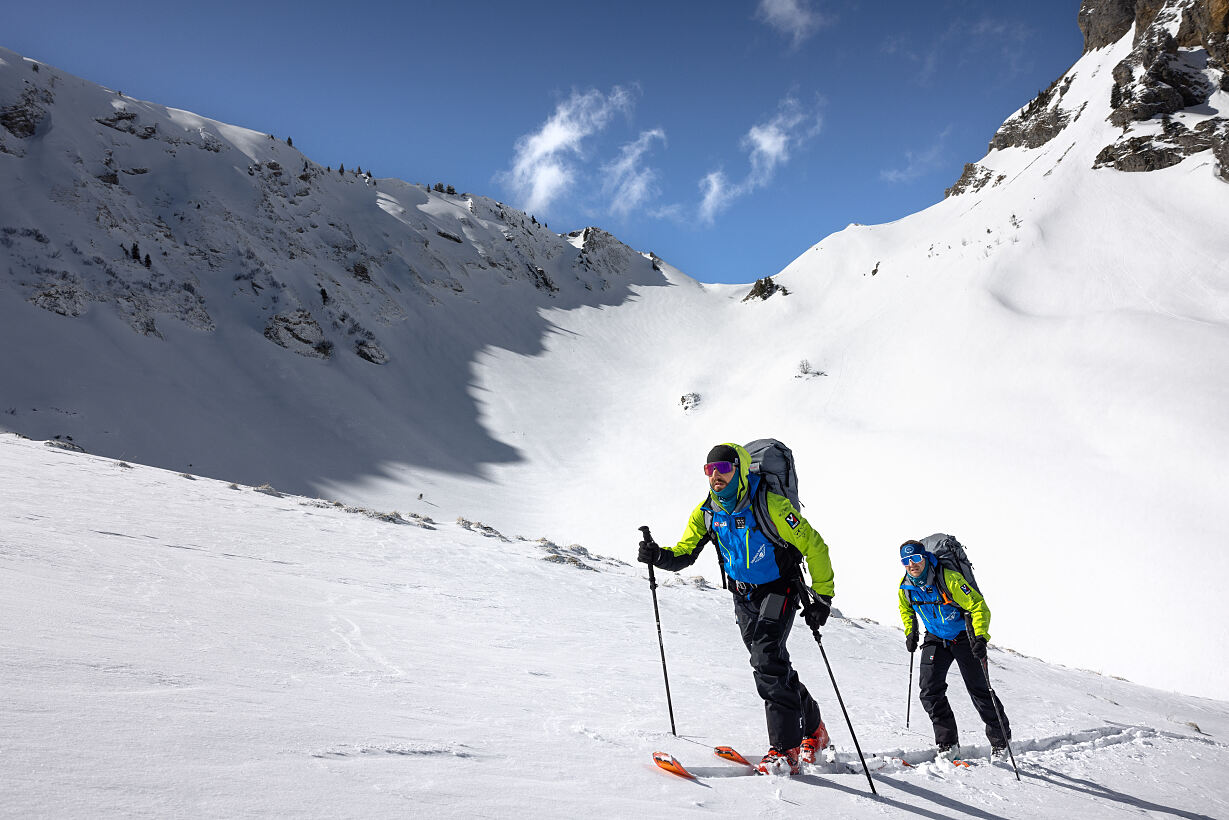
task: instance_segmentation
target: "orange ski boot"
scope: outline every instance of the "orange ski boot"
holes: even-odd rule
[[[798,759],[797,749],[788,750],[783,752],[772,748],[761,760],[756,768],[760,773],[768,775],[795,775],[800,773],[801,769]]]
[[[803,739],[800,748],[799,761],[806,764],[815,764],[819,751],[830,745],[830,737],[822,720],[814,733]]]

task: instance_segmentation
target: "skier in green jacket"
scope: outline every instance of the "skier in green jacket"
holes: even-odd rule
[[[827,621],[835,585],[826,543],[785,497],[769,491],[759,475],[750,472],[751,458],[744,447],[726,442],[712,448],[703,467],[710,486],[707,498],[693,510],[683,537],[672,549],[664,549],[651,541],[641,541],[638,560],[674,572],[693,564],[702,545],[711,539],[716,544],[734,601],[735,614],[748,652],[758,692],[763,699],[771,748],[757,767],[764,773],[797,774],[803,762],[814,762],[817,751],[830,743],[818,706],[792,667],[786,645],[800,599],[806,624],[816,630]],[[800,561],[806,559],[815,595],[803,597]],[[765,515],[786,546],[776,546],[760,524]]]

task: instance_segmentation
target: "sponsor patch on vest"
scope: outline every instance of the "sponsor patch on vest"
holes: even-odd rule
[[[789,525],[791,529],[796,529],[800,522],[798,518],[795,514],[791,513],[786,516],[785,521]]]
[[[965,584],[960,584],[960,588],[966,595],[971,597],[971,591],[969,587]]]
[[[746,520],[745,516],[736,516],[734,520],[734,524],[736,528],[740,529],[744,529],[746,525]]]

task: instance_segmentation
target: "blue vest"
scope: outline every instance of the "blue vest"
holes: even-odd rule
[[[906,577],[900,587],[906,594],[916,614],[920,617],[928,634],[946,640],[952,640],[966,629],[963,610],[956,605],[943,603],[941,592],[933,585],[916,586]],[[943,572],[943,568],[932,564],[932,572]]]
[[[750,500],[758,488],[761,478],[756,474],[750,474],[748,480],[748,491],[742,503],[732,512],[726,512],[711,498],[702,506],[712,514],[711,528],[728,577],[733,580],[756,584],[768,583],[781,577],[773,543],[764,534],[758,524]]]

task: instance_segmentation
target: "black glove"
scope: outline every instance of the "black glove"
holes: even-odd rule
[[[971,642],[971,651],[974,657],[983,662],[987,656],[987,638],[983,636],[975,636]]]
[[[916,626],[906,634],[905,639],[906,650],[912,654],[917,648],[918,644],[918,632]]]
[[[637,559],[640,562],[652,565],[656,565],[662,550],[654,541],[650,540],[640,541]]]
[[[831,596],[818,595],[812,602],[803,607],[802,614],[808,627],[816,631],[827,622],[831,609]]]

